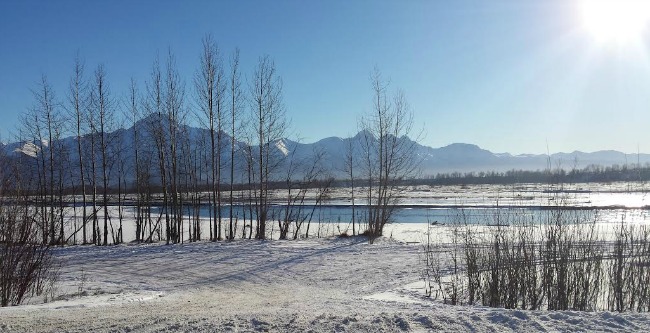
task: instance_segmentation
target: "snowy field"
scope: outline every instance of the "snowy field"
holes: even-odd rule
[[[512,331],[528,332],[571,331],[595,332],[643,331],[650,329],[650,314],[597,312],[545,311],[527,311],[446,305],[425,296],[420,276],[419,254],[422,250],[421,244],[412,243],[423,236],[426,225],[396,224],[389,227],[387,236],[371,246],[362,238],[312,238],[293,241],[272,241],[238,240],[231,242],[205,242],[177,245],[163,245],[73,246],[54,250],[62,264],[60,280],[47,304],[33,298],[28,305],[0,309],[0,332],[322,332],[418,332],[451,331],[493,332]],[[434,229],[444,234],[446,226]]]
[[[641,182],[615,182],[609,183],[548,184],[531,183],[502,185],[494,184],[452,185],[433,185],[401,186],[399,194],[401,205],[439,207],[461,206],[466,207],[501,207],[512,206],[516,207],[529,206],[539,207],[561,205],[567,207],[594,208],[639,208],[650,207],[650,198],[648,194],[648,184]],[[325,203],[346,205],[350,204],[350,188],[332,188]],[[366,188],[358,186],[355,190],[356,204],[365,204],[364,196]],[[277,190],[271,193],[277,201],[281,202],[286,196],[285,190]],[[315,200],[315,191],[308,193],[306,202],[312,204]]]
[[[338,238],[343,231],[351,234],[351,223],[312,223],[309,238],[284,241],[278,240],[277,224],[267,226],[269,241],[245,240],[188,243],[175,245],[153,244],[128,244],[134,235],[133,208],[123,210],[125,244],[113,246],[70,246],[53,250],[61,265],[58,283],[46,297],[31,298],[25,305],[0,309],[0,332],[402,332],[435,332],[439,331],[470,332],[558,332],[568,331],[599,332],[650,331],[650,313],[634,313],[508,310],[476,306],[453,306],[425,296],[421,259],[428,229],[435,241],[447,246],[454,227],[450,224],[431,226],[427,223],[397,223],[386,226],[385,236],[372,245],[360,237]],[[477,185],[466,187],[411,187],[403,189],[404,203],[415,210],[421,205],[434,210],[460,204],[468,210],[501,206],[555,205],[556,194],[531,185],[512,186]],[[616,221],[638,224],[648,224],[648,204],[645,192],[632,190],[625,184],[600,185],[569,189],[568,207],[611,207],[596,214],[597,229],[608,238]],[[347,205],[348,189],[337,189],[327,202],[331,205]],[[491,227],[487,225],[473,225],[473,231],[488,233]],[[68,235],[75,227],[74,218],[68,222]],[[210,222],[205,220],[202,227],[206,238]],[[241,235],[244,223],[239,220],[237,234]],[[111,207],[110,216],[117,216],[116,207]]]

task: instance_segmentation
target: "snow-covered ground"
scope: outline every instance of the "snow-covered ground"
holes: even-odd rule
[[[422,238],[426,225],[396,224],[389,227],[384,238],[371,245],[361,238],[311,238],[292,241],[267,241],[245,240],[168,245],[73,246],[54,250],[62,264],[60,282],[53,294],[54,300],[47,303],[34,299],[28,305],[0,309],[0,332],[237,332],[260,331],[283,332],[346,332],[407,331],[411,332],[452,331],[494,332],[509,331],[531,332],[566,331],[642,331],[650,329],[650,314],[629,313],[507,310],[482,307],[452,306],[425,297],[420,279],[419,255],[422,244],[412,243]],[[439,227],[438,232],[445,232],[445,227]]]
[[[650,207],[650,201],[647,184],[642,182],[615,182],[607,183],[547,184],[532,183],[516,184],[432,185],[404,186],[399,188],[400,205],[438,207],[460,206],[467,207],[484,207],[529,206],[542,207],[559,205],[566,208],[578,207],[585,208],[639,208]],[[342,187],[332,188],[324,204],[350,205],[351,188]],[[366,187],[355,187],[355,204],[365,204]],[[277,202],[282,203],[282,199],[286,197],[286,190],[274,190],[271,195]],[[314,203],[317,191],[309,191],[305,203]]]
[[[436,241],[448,244],[453,224],[431,226],[427,223],[399,223],[388,225],[384,237],[371,246],[361,237],[337,238],[341,232],[351,233],[351,223],[312,223],[309,238],[279,242],[277,225],[267,225],[269,241],[246,240],[188,243],[176,245],[150,244],[126,244],[106,247],[88,246],[71,246],[54,250],[61,264],[61,275],[55,289],[44,298],[32,298],[26,305],[0,309],[0,332],[237,332],[260,331],[283,332],[348,332],[405,331],[414,332],[447,331],[498,332],[505,331],[538,332],[561,331],[650,331],[650,314],[636,313],[507,310],[475,306],[451,306],[425,296],[419,260],[428,229]],[[411,206],[462,206],[466,208],[506,206],[553,206],[558,194],[525,184],[516,186],[482,185],[437,187],[423,186],[403,188],[404,204]],[[644,192],[616,184],[577,185],[569,189],[566,205],[572,207],[617,207],[596,212],[594,220],[605,238],[612,232],[613,220],[645,225],[648,219],[648,199]],[[127,243],[134,236],[133,209],[125,208],[123,230]],[[328,200],[329,205],[348,205],[349,189],[335,189]],[[78,226],[71,212],[67,212],[67,236]],[[488,232],[490,225],[471,226],[475,231]],[[207,218],[202,225],[205,239],[209,226]],[[110,207],[110,216],[117,216],[117,207]],[[244,223],[239,220],[237,234],[241,234]],[[276,198],[285,197],[279,190]]]

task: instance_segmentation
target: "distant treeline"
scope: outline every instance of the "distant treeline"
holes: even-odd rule
[[[634,164],[630,165],[616,165],[608,166],[590,165],[582,169],[575,169],[568,170],[564,169],[542,170],[531,171],[529,170],[520,170],[477,172],[465,172],[439,173],[434,176],[429,176],[415,182],[419,184],[432,185],[453,185],[476,184],[506,184],[529,183],[578,183],[601,182],[636,181],[646,181],[650,180],[650,164],[646,164],[641,166]]]

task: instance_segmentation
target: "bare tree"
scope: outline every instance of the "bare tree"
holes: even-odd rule
[[[47,141],[48,163],[49,181],[48,185],[49,189],[49,206],[50,212],[49,216],[50,226],[50,241],[52,245],[58,242],[55,229],[55,221],[57,214],[55,212],[55,204],[54,200],[55,192],[55,185],[56,181],[55,176],[56,169],[55,164],[55,150],[54,141],[59,138],[56,128],[62,124],[58,113],[55,111],[56,103],[53,96],[53,91],[49,96],[53,99],[49,101],[45,101],[48,99],[48,93],[43,89],[43,98],[45,102],[43,109],[44,113],[45,124],[47,135]],[[45,87],[48,83],[44,81],[42,86]]]
[[[379,71],[375,70],[371,78],[374,96],[374,105],[372,113],[363,118],[360,125],[363,135],[362,146],[366,177],[368,182],[367,199],[368,203],[367,230],[370,242],[382,235],[385,224],[389,223],[398,200],[398,190],[397,186],[400,181],[414,176],[418,166],[418,162],[414,153],[416,143],[408,138],[412,130],[413,118],[403,93],[398,91],[391,100],[387,95],[388,84],[384,82]]]
[[[278,222],[280,233],[279,239],[287,239],[290,227],[293,225],[293,238],[297,239],[302,227],[305,222],[309,223],[312,219],[317,206],[319,205],[324,197],[325,188],[329,188],[331,180],[323,181],[323,178],[327,178],[327,172],[323,167],[323,160],[326,154],[322,151],[316,150],[305,159],[299,159],[296,153],[297,149],[293,149],[289,157],[288,166],[286,169],[285,185],[287,194],[284,211],[280,213],[280,218]],[[315,188],[317,188],[316,203],[310,207],[306,204],[307,194]]]
[[[170,165],[168,169],[170,173],[171,187],[172,211],[173,219],[169,230],[168,239],[175,243],[181,242],[182,220],[182,209],[179,182],[180,184],[179,145],[181,141],[182,129],[185,119],[184,97],[185,91],[184,85],[178,72],[174,56],[169,50],[166,71],[164,98],[165,112],[166,110],[165,120],[168,126],[169,161]]]
[[[82,198],[82,243],[87,245],[87,229],[86,227],[88,219],[86,207],[87,198],[84,162],[82,145],[84,117],[86,94],[86,86],[84,80],[84,65],[78,55],[75,59],[73,73],[69,83],[69,93],[68,97],[70,108],[75,124],[77,151],[77,157],[79,172],[79,176]]]
[[[169,245],[170,221],[168,199],[167,156],[168,140],[164,124],[163,95],[163,84],[162,75],[158,58],[154,62],[150,80],[147,84],[147,94],[144,105],[146,111],[149,116],[148,119],[149,134],[155,144],[158,168],[158,178],[163,194],[163,200],[161,210],[154,226],[150,227],[150,234],[147,240],[151,240],[154,233],[159,229],[163,214],[165,218],[166,241]]]
[[[257,223],[256,238],[261,239],[266,239],[266,226],[269,210],[269,184],[275,171],[285,156],[276,152],[276,146],[286,133],[287,125],[282,99],[282,79],[277,75],[275,65],[269,56],[264,56],[259,59],[257,67],[250,82],[250,100],[253,119],[252,123],[255,127],[256,159],[257,186],[255,196],[255,209]]]
[[[200,136],[197,138],[193,138],[187,133],[183,133],[180,147],[181,151],[181,160],[183,180],[184,196],[189,199],[189,204],[184,204],[183,207],[187,207],[188,227],[189,242],[200,240],[200,210],[201,204],[200,181],[200,175],[203,169],[202,166],[203,152],[207,150],[205,143],[205,136]]]
[[[230,61],[230,126],[230,177],[229,200],[229,239],[234,239],[233,216],[234,197],[233,195],[235,178],[234,180],[235,170],[235,157],[237,137],[236,128],[243,101],[243,95],[241,87],[241,79],[239,69],[239,49],[235,49]]]
[[[355,148],[355,138],[351,138],[347,139],[344,166],[344,172],[349,178],[351,190],[351,199],[352,215],[351,219],[352,227],[352,234],[356,236],[356,229],[355,192],[355,170],[358,163],[354,158],[356,153]]]
[[[252,238],[253,227],[253,223],[254,219],[253,217],[255,208],[254,203],[257,202],[256,197],[256,193],[258,193],[254,190],[255,184],[255,165],[253,147],[248,143],[244,148],[244,152],[246,164],[247,198],[246,196],[247,208],[243,210],[243,218],[246,222],[246,212],[248,209],[248,215],[251,222],[248,226],[249,230],[248,239]],[[245,238],[246,225],[243,232],[243,238]],[[252,142],[252,139],[249,139],[248,142]]]
[[[143,167],[140,152],[140,130],[138,125],[138,121],[140,116],[140,109],[138,103],[138,94],[137,85],[135,79],[131,78],[129,89],[128,99],[126,107],[129,111],[129,115],[132,125],[132,148],[134,158],[132,168],[134,174],[135,196],[135,222],[136,224],[135,239],[137,243],[143,241],[144,229],[145,225],[144,222],[143,207],[145,200],[142,187],[143,183]]]
[[[59,115],[59,119],[53,129],[54,139],[48,148],[53,151],[55,156],[52,167],[56,170],[56,176],[55,181],[57,200],[56,199],[57,208],[58,234],[56,239],[56,243],[62,246],[66,244],[68,240],[65,236],[65,225],[66,219],[65,212],[66,206],[64,198],[64,193],[68,184],[66,169],[70,169],[70,153],[62,138],[66,130],[66,121],[63,115]]]
[[[147,131],[152,129],[149,123],[143,126],[140,118],[143,112],[142,97],[138,91],[136,81],[132,78],[131,80],[126,108],[130,114],[129,115],[132,125],[132,143],[133,161],[132,170],[134,174],[135,196],[135,202],[136,208],[135,213],[136,231],[135,240],[139,242],[151,241],[156,229],[153,224],[151,216],[153,195],[152,182],[152,167],[150,162],[155,160],[153,148],[148,142],[152,135]]]
[[[106,79],[106,74],[103,65],[99,65],[95,71],[94,77],[93,88],[91,92],[91,105],[97,116],[97,134],[99,137],[100,153],[102,176],[102,192],[103,222],[103,245],[108,245],[108,228],[110,216],[108,210],[109,200],[108,196],[109,186],[109,133],[113,119],[113,109],[114,105]]]
[[[63,119],[58,110],[54,92],[44,74],[37,88],[32,91],[35,99],[34,107],[30,111],[25,122],[26,130],[33,138],[34,153],[37,160],[38,180],[38,198],[41,202],[39,215],[42,232],[43,242],[54,244],[62,240],[63,235],[57,236],[57,223],[64,223],[59,219],[61,215],[58,210],[62,208],[62,202],[55,202],[56,190],[55,184],[60,184],[56,176],[61,175],[57,170],[59,156],[54,142],[59,139],[63,125]]]
[[[218,47],[209,34],[203,40],[203,52],[201,56],[199,71],[196,73],[194,82],[197,95],[197,101],[202,114],[206,118],[210,136],[211,172],[210,186],[212,205],[212,215],[211,215],[214,231],[213,240],[217,240],[221,239],[221,194],[220,186],[221,180],[221,162],[223,117],[224,115],[225,91],[226,87],[223,69],[223,61],[220,55]]]
[[[116,200],[117,206],[117,215],[118,221],[117,232],[111,223],[111,230],[113,237],[113,244],[118,244],[123,243],[124,239],[123,235],[124,209],[124,205],[126,198],[128,173],[129,171],[129,163],[127,153],[127,143],[126,132],[121,130],[124,126],[124,122],[127,118],[121,118],[113,125],[119,129],[109,134],[110,140],[111,154],[109,172],[113,176],[117,186]]]
[[[25,127],[24,134],[31,140],[25,140],[25,146],[23,149],[28,150],[24,153],[34,157],[35,166],[34,170],[37,176],[35,179],[36,184],[30,186],[29,189],[35,191],[35,196],[34,200],[36,203],[38,212],[37,216],[42,238],[42,243],[45,244],[48,242],[47,186],[47,175],[45,154],[42,152],[43,132],[41,124],[41,114],[40,110],[43,103],[36,103],[28,112],[25,116],[23,123]],[[39,100],[37,92],[33,91],[34,96]],[[48,89],[44,87],[44,92]]]
[[[96,121],[97,117],[96,110],[92,106],[90,101],[91,97],[89,95],[89,101],[86,114],[88,126],[90,131],[89,135],[90,141],[90,150],[86,151],[86,160],[90,160],[90,173],[89,178],[92,190],[91,198],[92,204],[92,212],[91,216],[92,222],[92,238],[93,244],[98,245],[101,243],[99,228],[97,201],[97,155],[97,139],[98,133]]]

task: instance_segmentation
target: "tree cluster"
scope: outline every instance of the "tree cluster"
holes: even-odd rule
[[[478,172],[471,172],[463,173],[459,172],[445,173],[439,173],[434,176],[425,177],[424,179],[411,181],[418,184],[439,185],[458,185],[481,184],[507,184],[530,183],[548,183],[552,184],[571,183],[584,183],[597,182],[604,183],[626,181],[650,181],[650,165],[645,165],[633,164],[631,165],[614,165],[608,166],[590,165],[581,169],[574,168],[569,170],[559,168],[552,170],[548,169],[544,170],[510,170],[503,172],[496,171]]]
[[[17,138],[24,143],[15,161],[22,163],[19,173],[26,182],[13,185],[29,194],[29,200],[38,212],[35,223],[41,242],[48,245],[81,244],[109,245],[123,243],[126,206],[134,213],[136,242],[164,241],[168,244],[207,239],[214,241],[239,237],[266,239],[276,224],[282,239],[307,235],[315,210],[328,196],[332,180],[323,162],[324,154],[321,150],[296,155],[297,146],[287,147],[285,141],[289,127],[283,101],[282,80],[270,56],[261,56],[249,75],[242,74],[239,49],[225,56],[210,35],[203,38],[199,64],[189,84],[179,71],[171,49],[162,62],[158,57],[153,61],[149,75],[142,85],[132,78],[124,95],[112,91],[107,69],[100,63],[88,76],[85,65],[79,56],[75,59],[65,97],[60,100],[45,75],[33,89],[34,103],[25,116]],[[353,235],[363,223],[371,241],[382,235],[384,225],[390,222],[399,192],[397,185],[415,173],[417,161],[413,159],[414,141],[401,139],[410,133],[412,122],[411,114],[403,93],[388,97],[388,86],[377,70],[371,78],[374,96],[374,110],[360,121],[363,137],[359,144],[350,144],[347,150],[345,168],[352,184],[359,183],[367,190],[362,199],[368,207],[366,215],[352,218]],[[279,185],[286,190],[284,198],[273,197],[273,191]],[[307,191],[316,191],[315,197],[306,205]],[[207,228],[203,222],[204,210],[209,210]],[[198,123],[200,128],[189,126]]]
[[[11,160],[25,164],[19,172],[28,183],[12,185],[29,193],[29,201],[39,212],[35,225],[44,245],[76,243],[106,245],[124,242],[124,208],[129,205],[135,213],[136,242],[164,241],[168,244],[205,239],[218,240],[235,238],[239,222],[246,223],[242,237],[263,239],[268,236],[267,224],[277,222],[281,228],[290,222],[298,224],[307,215],[285,210],[283,217],[272,209],[269,190],[277,183],[298,184],[297,192],[290,191],[287,199],[290,204],[300,203],[305,191],[328,176],[316,161],[287,161],[292,157],[278,148],[289,133],[282,96],[282,81],[271,57],[262,56],[246,80],[242,79],[239,49],[225,56],[211,37],[205,36],[198,66],[189,85],[178,69],[174,55],[170,50],[163,63],[155,58],[148,77],[142,85],[132,78],[124,98],[112,92],[106,68],[101,64],[88,76],[84,62],[77,56],[64,100],[57,97],[45,75],[33,90],[34,105],[25,115],[17,138],[24,143],[21,155]],[[202,230],[201,209],[209,209],[209,230]],[[287,163],[304,172],[283,174]],[[190,122],[202,124],[201,130],[188,126]],[[232,209],[237,205],[245,205],[244,209]]]

